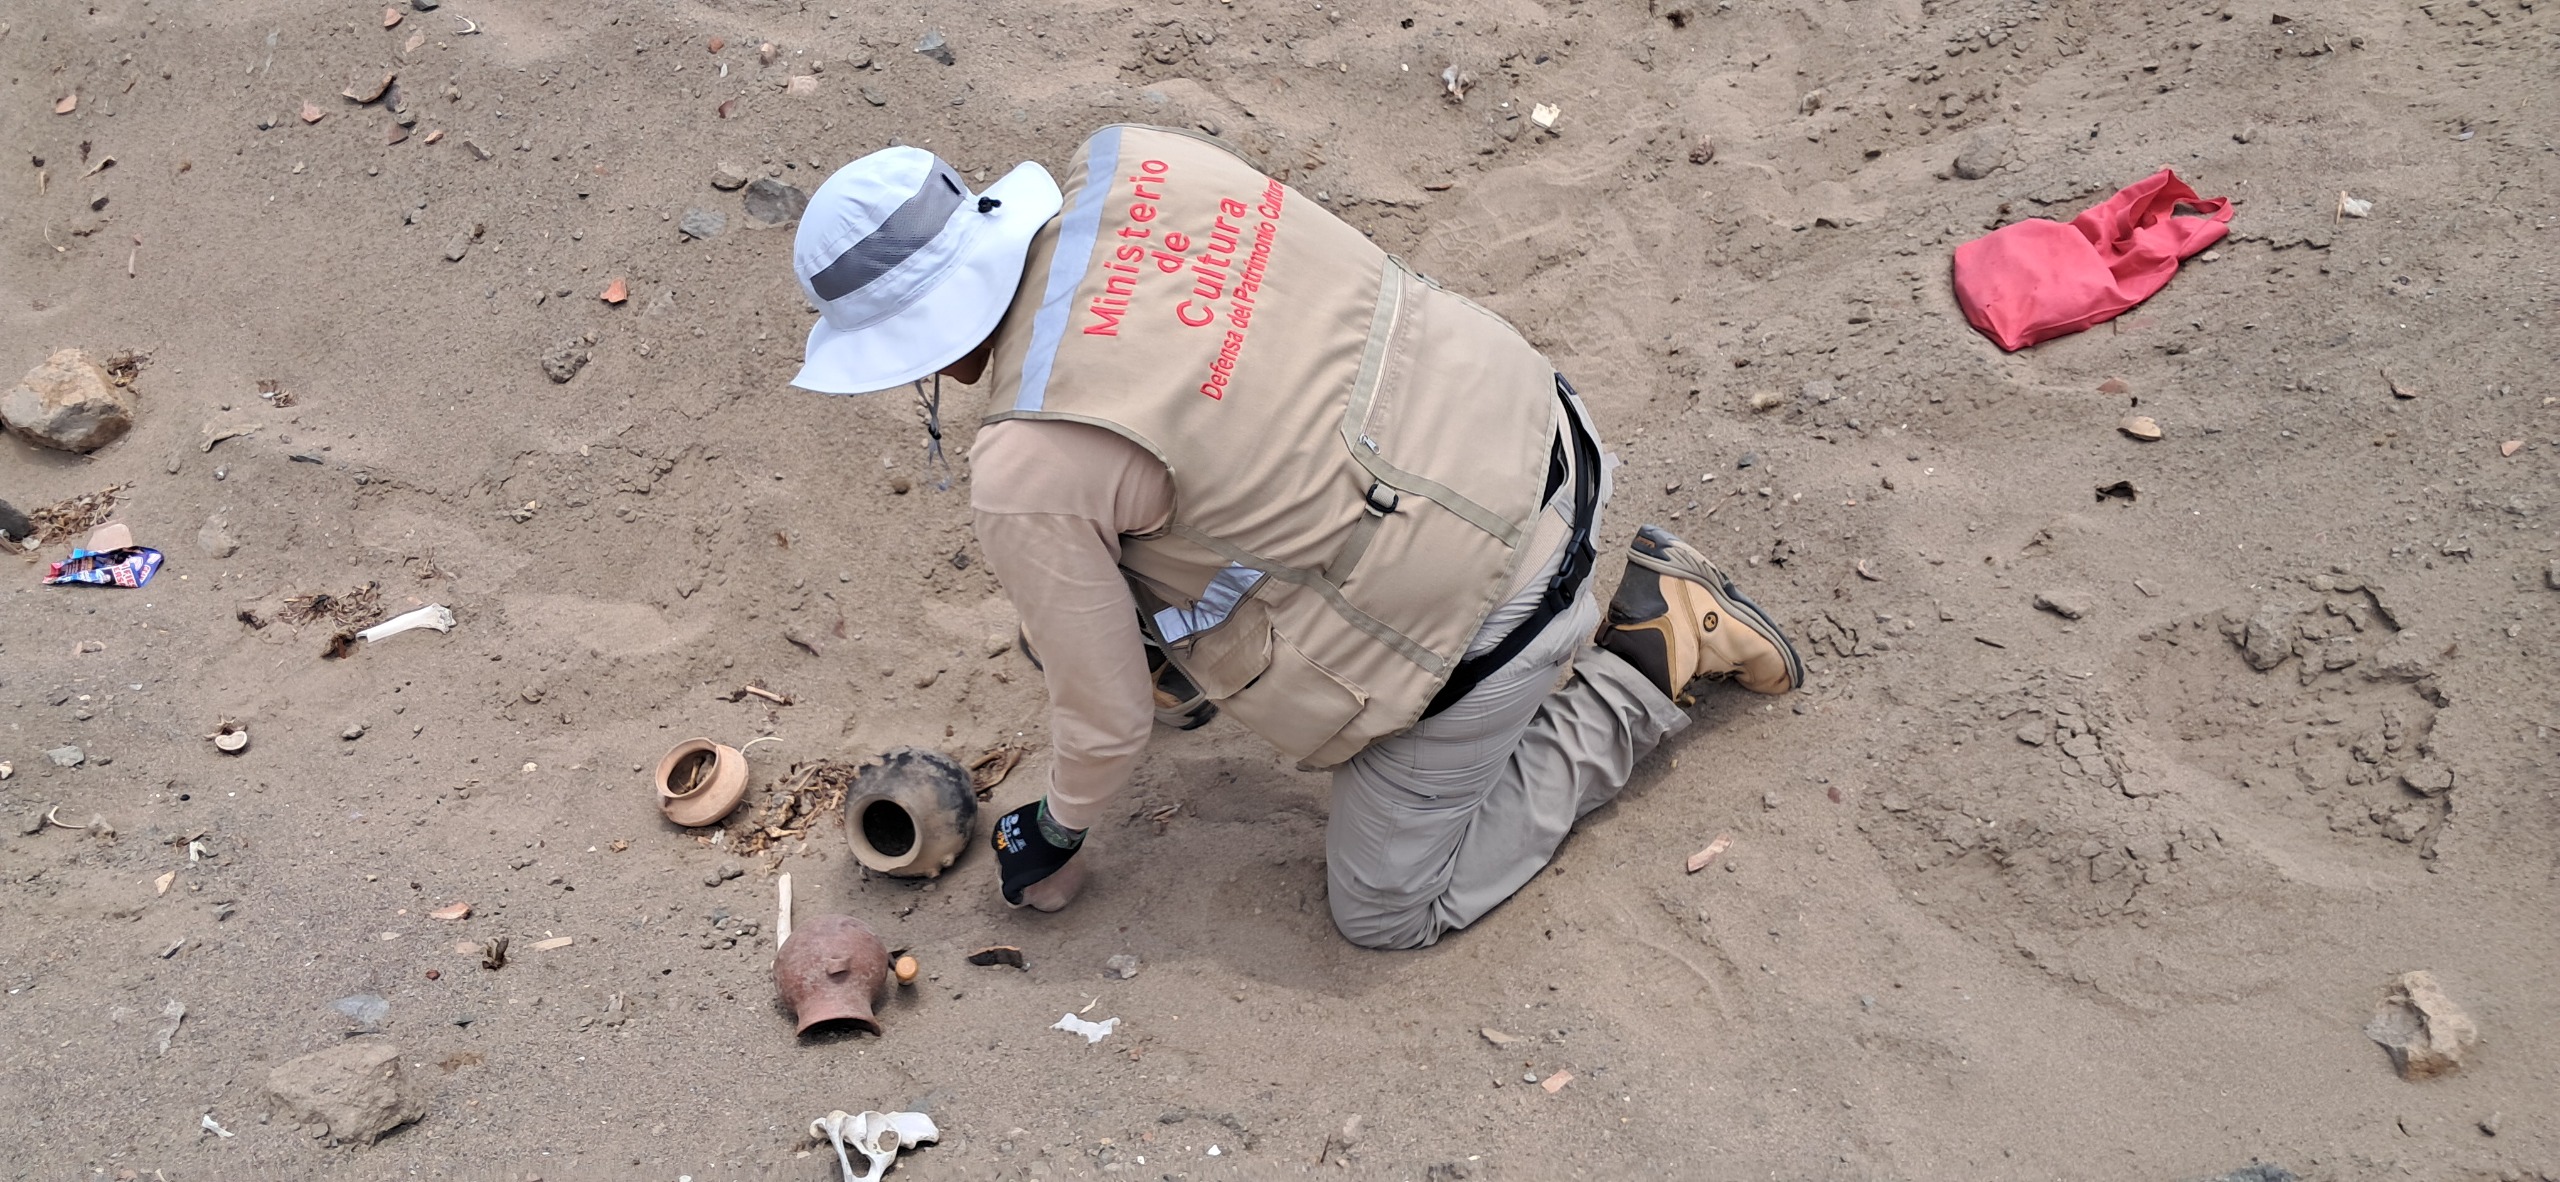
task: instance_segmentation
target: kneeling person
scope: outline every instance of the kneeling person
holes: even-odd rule
[[[1775,625],[1706,557],[1656,527],[1641,529],[1606,619],[1589,586],[1607,468],[1580,398],[1545,359],[1500,318],[1412,272],[1349,226],[1212,141],[1151,127],[1108,126],[1085,143],[1063,193],[1037,164],[1024,163],[979,195],[930,152],[896,147],[852,162],[818,189],[798,229],[794,265],[819,316],[795,385],[852,394],[943,376],[987,386],[986,420],[972,449],[974,525],[990,566],[1011,597],[1048,682],[1055,758],[1046,794],[999,819],[993,836],[1006,901],[1055,911],[1083,884],[1085,834],[1126,784],[1160,713],[1197,721],[1203,698],[1304,766],[1334,769],[1327,849],[1331,914],[1345,937],[1366,947],[1418,948],[1473,922],[1532,878],[1578,818],[1616,795],[1639,760],[1689,721],[1680,707],[1696,681],[1731,678],[1756,693],[1783,694],[1802,683],[1802,665]]]

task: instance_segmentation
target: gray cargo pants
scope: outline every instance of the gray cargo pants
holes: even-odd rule
[[[1615,797],[1640,759],[1690,722],[1686,713],[1628,664],[1591,644],[1601,613],[1593,592],[1596,569],[1569,610],[1558,615],[1526,649],[1443,712],[1368,747],[1335,770],[1327,844],[1329,906],[1338,930],[1355,945],[1384,949],[1428,947],[1449,930],[1466,927],[1524,886],[1549,861],[1577,819]],[[1495,612],[1472,649],[1486,649],[1503,634],[1499,621],[1522,619],[1544,593],[1549,578],[1534,577],[1527,590]]]

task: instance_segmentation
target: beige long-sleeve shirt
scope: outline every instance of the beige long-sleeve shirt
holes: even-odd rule
[[[1132,594],[1118,567],[1123,535],[1147,534],[1164,526],[1174,501],[1171,477],[1160,461],[1133,441],[1106,429],[1074,423],[1008,420],[982,427],[971,450],[971,499],[975,531],[991,569],[1005,587],[1043,665],[1049,694],[1053,759],[1048,796],[1050,812],[1061,825],[1090,829],[1106,803],[1126,786],[1154,725],[1152,688]]]

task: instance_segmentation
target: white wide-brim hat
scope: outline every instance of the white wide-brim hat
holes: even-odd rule
[[[834,173],[813,195],[796,232],[794,266],[805,296],[821,315],[808,336],[803,365],[791,384],[827,394],[860,394],[911,383],[961,359],[989,336],[1016,296],[1033,236],[1061,209],[1062,195],[1051,175],[1037,163],[1023,162],[980,194],[972,194],[952,167],[921,147],[893,147],[862,157]]]

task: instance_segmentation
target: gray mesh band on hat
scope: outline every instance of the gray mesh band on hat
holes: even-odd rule
[[[937,158],[918,193],[903,203],[875,229],[850,246],[828,266],[810,277],[811,288],[821,300],[833,301],[859,290],[912,256],[936,235],[968,194],[953,168]]]

